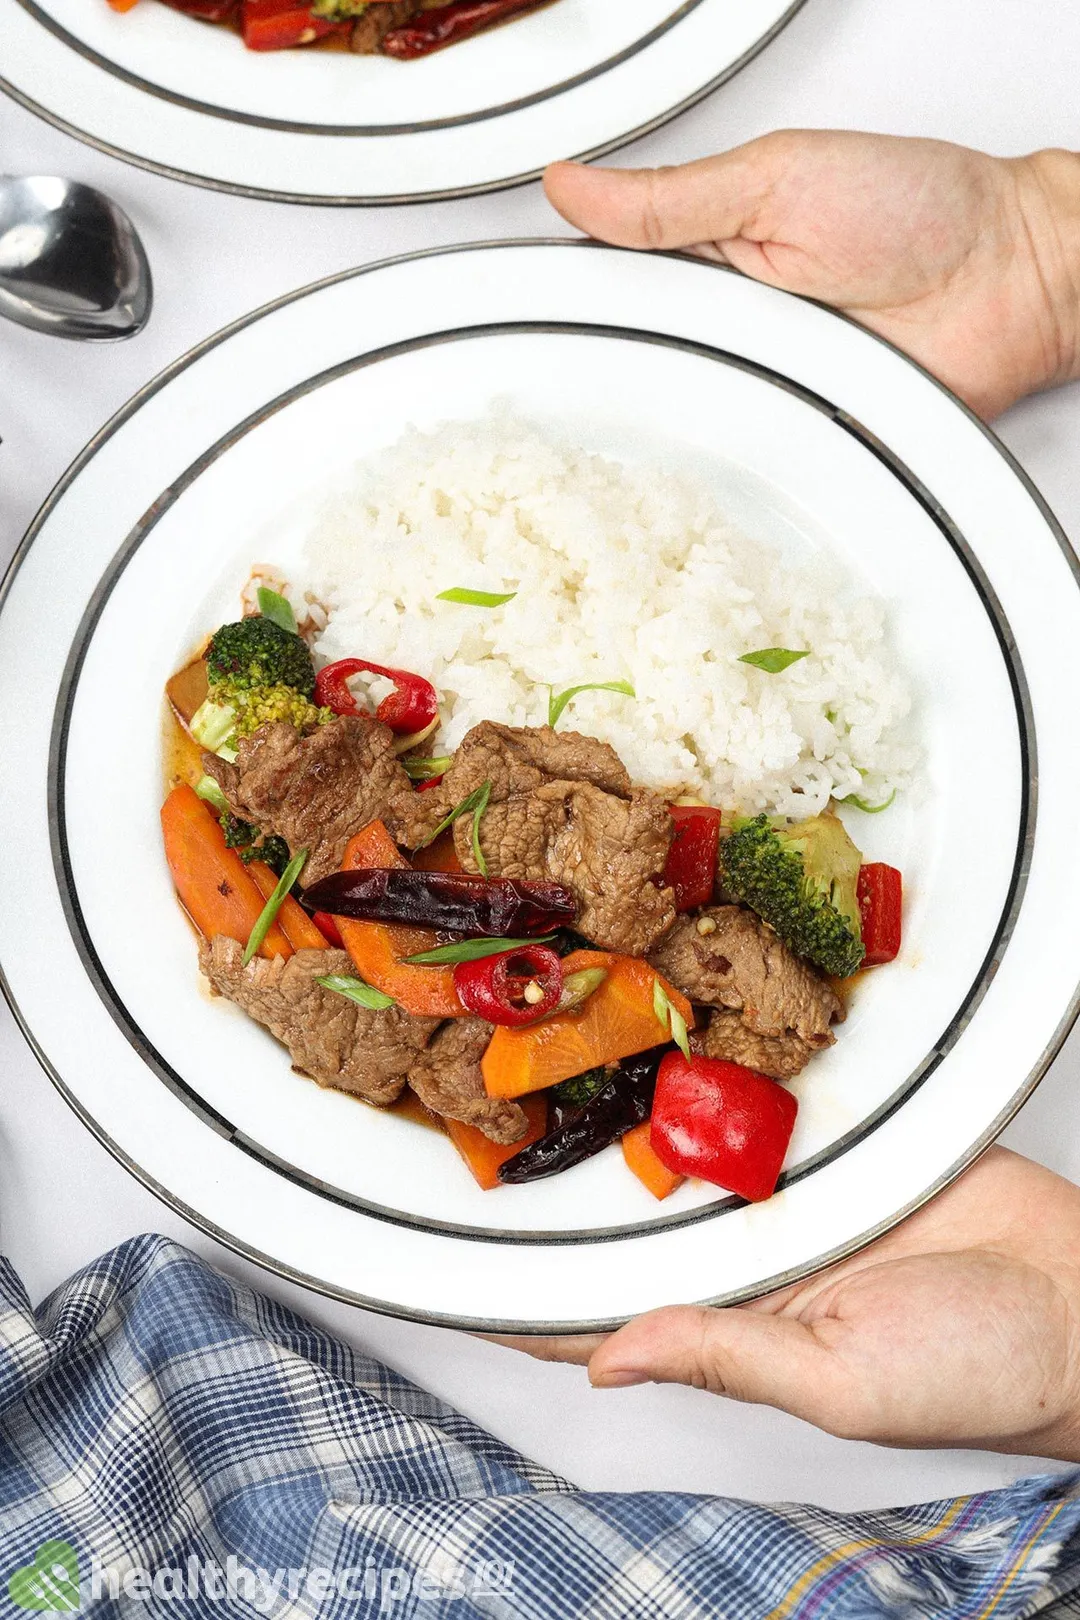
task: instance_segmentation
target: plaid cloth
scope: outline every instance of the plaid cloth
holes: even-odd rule
[[[527,1620],[852,1620],[875,1616],[964,1620],[1075,1613],[1068,1596],[1080,1586],[1080,1474],[1030,1479],[1004,1490],[885,1512],[843,1515],[798,1505],[773,1507],[680,1493],[586,1493],[532,1462],[387,1368],[345,1347],[278,1304],[226,1280],[185,1249],[160,1236],[129,1240],[78,1274],[34,1312],[11,1266],[0,1264],[0,1607],[5,1617],[52,1611],[101,1615],[335,1617],[523,1617]]]

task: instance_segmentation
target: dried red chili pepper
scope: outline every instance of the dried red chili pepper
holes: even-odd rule
[[[354,658],[347,658],[329,664],[319,672],[316,678],[314,700],[317,706],[330,708],[337,715],[357,715],[361,711],[346,682],[359,673],[375,674],[393,681],[396,689],[379,703],[374,716],[398,734],[411,735],[425,731],[437,718],[438,702],[436,690],[427,680],[409,672]]]
[[[402,60],[409,60],[424,56],[467,37],[513,14],[534,8],[540,0],[452,0],[452,3],[421,13],[419,18],[390,31],[383,39],[381,50],[383,54]]]
[[[499,878],[488,880],[465,874],[404,869],[366,868],[332,873],[307,889],[302,897],[307,910],[369,921],[408,924],[466,938],[522,938],[551,932],[574,921],[578,911],[572,892],[557,883]]]
[[[517,948],[511,951],[457,964],[454,969],[454,984],[461,1001],[471,1012],[493,1024],[516,1028],[533,1023],[555,1010],[560,1000],[563,978],[561,961],[557,953],[548,947],[537,944]],[[537,986],[530,1000],[529,986]]]

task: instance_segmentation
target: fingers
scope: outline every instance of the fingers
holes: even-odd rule
[[[474,1334],[473,1336],[519,1351],[541,1360],[586,1365],[594,1353],[604,1341],[604,1335],[589,1335],[539,1336]]]
[[[616,1387],[649,1381],[682,1383],[748,1402],[772,1405],[828,1426],[844,1378],[829,1349],[812,1328],[790,1318],[764,1316],[740,1310],[688,1306],[664,1308],[636,1319],[604,1341],[589,1362],[590,1379],[596,1387]]]
[[[722,242],[754,231],[755,222],[779,174],[789,137],[773,134],[723,154],[676,167],[651,170],[606,169],[561,162],[548,168],[543,182],[550,202],[568,221],[597,239],[633,248],[670,249]]]

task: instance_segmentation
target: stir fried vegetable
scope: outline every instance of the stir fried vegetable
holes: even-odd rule
[[[458,963],[454,970],[454,983],[462,1002],[473,1013],[498,1027],[520,1028],[542,1019],[558,1007],[563,985],[563,964],[556,953],[545,945],[526,943],[509,952]]]
[[[649,1116],[658,1070],[668,1048],[661,1046],[629,1057],[578,1111],[557,1128],[504,1162],[498,1172],[500,1181],[510,1184],[530,1182],[563,1172],[593,1156]]]
[[[721,811],[709,806],[688,806],[670,805],[669,812],[674,823],[674,835],[665,866],[663,882],[674,890],[676,911],[681,912],[709,904],[713,899],[716,883]]]
[[[264,909],[264,898],[237,853],[227,847],[222,829],[214,813],[186,783],[172,790],[162,807],[161,818],[166,856],[179,898],[197,928],[208,940],[220,934],[246,944]],[[280,927],[270,926],[258,946],[258,954],[267,957],[292,955],[292,948]]]
[[[524,1029],[496,1028],[481,1064],[488,1095],[512,1098],[547,1088],[598,1066],[619,1061],[669,1038],[669,1029],[659,1021],[653,1000],[657,982],[682,1019],[693,1026],[692,1006],[642,958],[583,950],[563,960],[564,974],[592,968],[603,968],[608,976],[579,1011],[554,1016]]]
[[[284,933],[294,951],[327,947],[328,940],[314,921],[307,914],[290,893],[285,895],[281,903],[276,919],[278,925]],[[284,872],[276,870],[261,860],[254,859],[247,863],[247,869],[264,900],[270,900]]]
[[[540,0],[452,0],[449,4],[421,13],[418,18],[391,31],[382,42],[383,53],[399,60],[411,60],[428,55],[444,47],[458,42],[502,19],[533,8]]]
[[[660,1160],[651,1144],[651,1122],[646,1120],[625,1133],[621,1139],[621,1147],[626,1165],[642,1184],[659,1200],[667,1199],[686,1179],[682,1174],[671,1170]]]
[[[362,673],[370,673],[391,680],[396,689],[379,703],[375,711],[375,718],[398,734],[409,737],[431,728],[438,716],[437,692],[430,682],[409,672],[350,657],[332,663],[320,671],[315,682],[315,701],[339,715],[358,715],[361,711],[348,685],[348,679]]]
[[[547,1113],[546,1100],[543,1096],[523,1098],[521,1104],[528,1121],[527,1133],[517,1142],[509,1145],[494,1142],[477,1128],[461,1121],[447,1118],[442,1121],[451,1140],[482,1190],[492,1190],[501,1185],[498,1174],[499,1167],[521,1150],[544,1135],[547,1129]]]
[[[652,1112],[650,1143],[661,1162],[674,1174],[698,1176],[752,1202],[768,1199],[775,1190],[793,1131],[798,1108],[796,1097],[781,1085],[757,1072],[726,1061],[697,1056],[688,1059],[676,1052],[667,1054],[660,1066]]]
[[[885,964],[894,960],[899,953],[902,939],[902,876],[898,870],[882,863],[871,863],[861,867],[857,889],[865,951],[863,965],[867,967]]]
[[[414,871],[403,861],[398,869],[376,868],[335,872],[308,888],[303,899],[309,910],[325,910],[336,916],[410,925],[468,937],[525,937],[548,932],[576,916],[576,904],[569,890],[555,883],[500,878],[488,880],[464,874]]]

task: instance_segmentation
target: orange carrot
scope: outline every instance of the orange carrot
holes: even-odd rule
[[[414,852],[410,864],[417,870],[458,873],[464,870],[457,856],[452,827],[443,833],[431,845]]]
[[[694,1025],[691,1004],[642,958],[580,950],[563,959],[564,975],[584,969],[603,967],[608,976],[579,1012],[562,1014],[520,1029],[497,1027],[481,1062],[485,1085],[489,1096],[516,1098],[662,1043],[671,1036],[658,1019],[654,1005],[654,991],[657,979],[690,1028]]]
[[[317,926],[290,893],[285,897],[277,914],[276,921],[295,951],[308,948],[327,949],[328,942]],[[278,878],[271,868],[263,862],[255,860],[248,863],[247,868],[264,900],[269,899],[277,886]]]
[[[432,949],[439,943],[435,932],[408,926],[355,920],[338,916],[335,920],[345,945],[362,980],[394,998],[406,1011],[416,1016],[459,1017],[467,1013],[454,987],[453,968],[409,964],[402,959]],[[381,821],[373,822],[354,837],[346,848],[342,869],[409,867]]]
[[[646,1120],[622,1136],[621,1142],[624,1158],[628,1167],[658,1200],[663,1200],[678,1188],[684,1180],[684,1176],[668,1169],[661,1161],[652,1147],[650,1137],[651,1121]]]
[[[165,853],[179,898],[198,930],[208,939],[222,934],[245,945],[265,905],[262,894],[235,850],[228,848],[218,818],[186,783],[172,790],[161,809]],[[292,946],[276,923],[269,931],[258,953],[264,957],[291,956]]]
[[[529,1122],[528,1132],[518,1141],[508,1145],[493,1142],[476,1127],[450,1119],[443,1121],[448,1134],[481,1188],[485,1190],[492,1190],[500,1185],[496,1172],[503,1162],[545,1134],[547,1127],[547,1098],[542,1095],[523,1098],[522,1105]]]
[[[115,12],[125,13],[131,10],[137,2],[137,0],[107,0],[110,6]]]

